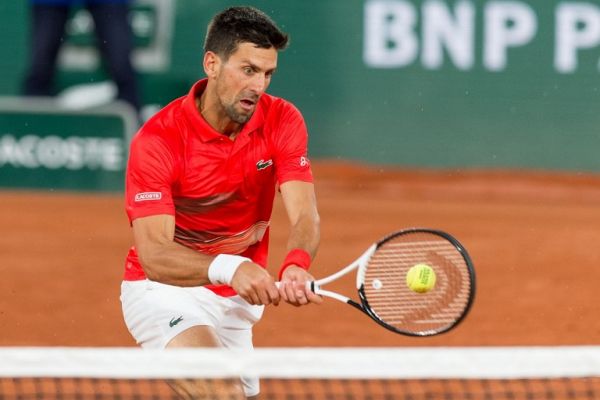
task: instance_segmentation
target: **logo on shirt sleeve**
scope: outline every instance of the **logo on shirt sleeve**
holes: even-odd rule
[[[135,196],[134,200],[135,202],[148,201],[152,201],[159,200],[163,197],[161,192],[143,192],[141,193],[137,193]]]
[[[310,163],[310,162],[307,157],[303,156],[299,158],[301,159],[300,160],[299,164],[301,167],[305,167],[309,165]]]

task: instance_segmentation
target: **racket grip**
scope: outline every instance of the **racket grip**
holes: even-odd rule
[[[314,294],[315,290],[315,281],[307,281],[306,284],[306,289],[312,291]],[[279,289],[281,285],[281,282],[277,281],[278,282],[275,282],[276,287]]]

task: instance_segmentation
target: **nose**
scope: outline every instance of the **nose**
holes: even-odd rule
[[[265,92],[268,86],[269,82],[267,77],[266,74],[262,73],[257,73],[253,78],[250,87],[250,89],[260,96],[261,95]]]

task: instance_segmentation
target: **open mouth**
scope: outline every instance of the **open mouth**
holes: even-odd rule
[[[250,97],[246,97],[239,100],[239,102],[242,108],[243,109],[247,111],[252,111],[256,105],[258,101],[257,97],[252,96]]]
[[[247,109],[252,109],[254,106],[255,104],[256,103],[248,99],[243,99],[239,101],[242,106],[242,108]]]

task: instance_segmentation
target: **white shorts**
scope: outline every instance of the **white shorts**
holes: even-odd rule
[[[178,334],[194,326],[211,326],[224,346],[228,348],[245,349],[252,349],[252,326],[261,318],[264,306],[250,305],[239,296],[222,297],[203,287],[181,287],[168,285],[148,280],[123,281],[121,287],[121,300],[124,318],[127,327],[137,343],[146,348],[164,348]],[[259,394],[259,383],[257,378],[241,378],[247,397]]]

